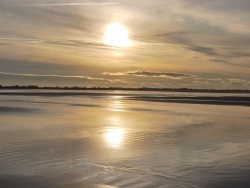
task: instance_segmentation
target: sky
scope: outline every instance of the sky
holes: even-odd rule
[[[1,0],[0,13],[0,85],[72,86],[91,87],[128,87],[181,88],[234,89],[250,89],[250,73],[250,0],[218,0],[214,1],[194,0],[73,0]],[[127,30],[131,45],[124,47],[118,47],[105,44],[104,37],[107,27],[114,23],[121,23]]]

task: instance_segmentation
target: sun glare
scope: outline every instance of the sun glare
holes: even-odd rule
[[[104,39],[104,43],[107,45],[117,47],[125,47],[130,46],[131,43],[129,39],[128,33],[128,29],[123,25],[119,23],[113,23],[115,24],[108,25],[105,31]]]
[[[118,129],[112,129],[108,131],[105,135],[106,140],[110,147],[115,148],[119,148],[123,140],[124,132],[124,130],[122,129],[116,128]]]

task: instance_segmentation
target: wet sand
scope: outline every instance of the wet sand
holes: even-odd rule
[[[186,96],[185,97],[186,93],[178,93],[182,95],[180,96],[168,96],[168,93],[163,94],[159,95],[161,93],[159,92],[158,91],[158,95],[154,94],[150,95],[146,92],[136,93],[136,92],[132,94],[129,92],[120,92],[118,95],[123,97],[123,99],[134,100],[138,100],[152,102],[184,103],[191,104],[200,104],[223,105],[235,105],[250,106],[250,94],[233,94],[224,94],[225,96],[224,97],[222,93],[221,95],[223,96],[203,96],[206,94],[202,93],[197,93],[201,95],[199,96]],[[77,92],[73,91],[69,92],[65,91],[61,90],[63,91],[55,92],[48,92],[50,91],[42,92],[35,92],[37,91],[29,92],[0,92],[0,97],[1,95],[14,96],[33,96],[54,97],[78,96],[93,97],[117,96],[116,92],[105,92],[107,93],[99,92]],[[214,95],[214,93],[209,93],[206,95]]]
[[[0,176],[0,187],[5,188],[16,188],[20,187],[31,188],[116,188],[112,186],[102,185],[93,185],[81,183],[71,182],[70,186],[69,184],[69,180],[72,180],[67,176],[63,175],[65,176],[54,178],[48,178],[32,176],[16,175],[4,175]]]
[[[0,187],[73,187],[89,187],[97,185],[106,185],[118,187],[161,187],[201,187],[208,188],[221,187],[250,187],[250,141],[249,94],[164,93],[160,92],[102,92],[24,91],[0,91]]]

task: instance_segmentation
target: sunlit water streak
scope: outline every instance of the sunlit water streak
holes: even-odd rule
[[[61,182],[65,180],[69,186],[71,182],[88,182],[96,184],[105,184],[124,187],[159,187],[165,185],[172,187],[249,187],[250,151],[250,121],[249,117],[250,107],[238,105],[214,105],[162,102],[151,100],[147,97],[157,96],[162,97],[201,97],[205,95],[212,97],[219,97],[223,94],[178,93],[116,92],[108,92],[101,95],[98,91],[96,95],[83,92],[87,95],[64,95],[59,91],[53,91],[56,95],[50,95],[43,91],[39,94],[31,94],[35,91],[24,91],[33,95],[0,95],[0,182],[3,174],[26,175],[31,178],[35,176],[41,176],[45,178],[62,177],[66,174],[75,177],[74,181],[63,178],[59,178]],[[250,97],[246,94],[241,95],[233,94],[241,97]],[[234,96],[231,93],[225,96]]]

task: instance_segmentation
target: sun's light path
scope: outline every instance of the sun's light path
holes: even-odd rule
[[[113,128],[106,132],[105,137],[105,138],[107,142],[111,148],[119,148],[123,140],[124,134],[124,130],[120,128]]]
[[[107,46],[120,47],[127,47],[131,45],[131,43],[129,37],[128,29],[123,25],[120,23],[113,23],[115,24],[108,25],[105,31],[104,38],[104,44],[109,45]]]

